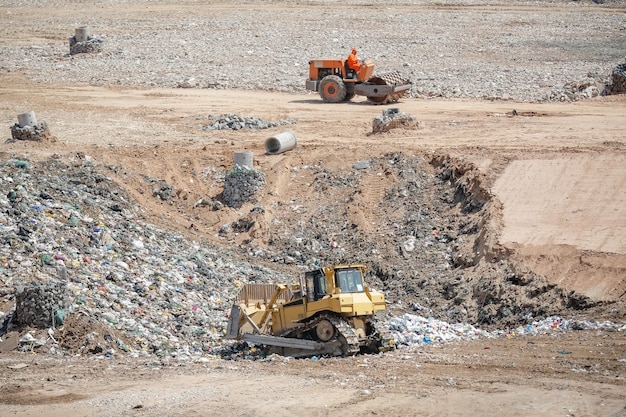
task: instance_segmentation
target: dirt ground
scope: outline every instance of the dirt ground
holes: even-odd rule
[[[519,103],[508,101],[402,99],[395,107],[416,117],[417,127],[372,135],[372,121],[384,108],[366,104],[364,98],[337,105],[324,104],[317,95],[228,90],[109,87],[66,84],[42,85],[21,72],[0,73],[0,124],[11,127],[17,114],[36,108],[38,120],[46,121],[57,140],[49,142],[6,142],[1,145],[2,157],[25,156],[32,160],[83,153],[101,164],[124,167],[120,173],[109,173],[145,211],[145,220],[218,244],[238,246],[243,236],[225,242],[217,233],[220,225],[238,219],[245,210],[193,211],[198,199],[219,195],[220,190],[194,178],[204,168],[231,169],[234,151],[253,151],[256,169],[276,174],[268,179],[271,196],[306,196],[291,178],[291,167],[323,162],[328,169],[337,169],[393,151],[430,158],[441,155],[472,163],[480,170],[482,184],[501,205],[495,235],[499,246],[527,268],[561,286],[607,304],[601,315],[623,321],[626,279],[626,95],[601,97],[570,103]],[[297,413],[308,416],[360,415],[365,416],[626,416],[626,342],[624,332],[581,331],[436,344],[373,356],[314,360],[226,361],[212,358],[200,363],[155,362],[151,359],[59,357],[11,352],[0,355],[0,416],[197,416],[290,416]],[[242,114],[269,120],[298,119],[291,127],[299,142],[294,150],[277,155],[265,155],[266,131],[208,131],[197,128],[208,114]],[[142,176],[163,178],[180,192],[172,204],[157,200],[145,191]],[[372,193],[351,206],[352,218],[363,227],[375,220],[368,203],[382,197],[384,184],[372,184]],[[314,208],[315,201],[297,200]],[[10,139],[8,127],[1,139]]]
[[[461,342],[398,351],[380,356],[365,356],[317,360],[291,360],[275,357],[265,362],[210,360],[204,363],[165,366],[128,360],[92,360],[81,358],[58,359],[33,355],[1,357],[3,416],[166,416],[258,416],[271,415],[288,417],[295,413],[308,416],[358,415],[363,416],[622,416],[626,414],[624,387],[624,334],[582,331],[558,336],[529,336]]]

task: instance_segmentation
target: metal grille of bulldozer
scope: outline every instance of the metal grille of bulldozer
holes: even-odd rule
[[[235,299],[235,303],[239,304],[243,303],[247,306],[258,303],[267,304],[272,297],[277,288],[275,284],[251,283],[244,285],[237,294]],[[277,298],[276,303],[281,304],[289,301],[292,297],[292,292],[290,288],[288,288]]]

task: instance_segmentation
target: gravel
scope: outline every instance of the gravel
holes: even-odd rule
[[[623,12],[625,1],[520,1],[514,2],[482,1],[389,1],[373,3],[353,0],[349,1],[284,1],[284,6],[258,5],[243,1],[223,7],[210,5],[188,7],[183,3],[177,13],[165,13],[158,2],[145,2],[156,9],[152,15],[141,13],[124,20],[109,14],[89,13],[79,25],[89,27],[94,36],[102,39],[102,53],[69,55],[68,40],[77,24],[75,15],[59,15],[53,20],[33,19],[34,28],[23,27],[19,30],[37,32],[41,26],[54,34],[35,38],[21,46],[0,44],[1,70],[26,71],[37,81],[109,85],[251,89],[303,93],[309,59],[346,56],[352,47],[358,47],[360,57],[373,61],[380,72],[399,71],[414,84],[409,96],[424,97],[509,99],[519,101],[571,101],[602,94],[614,67],[624,62],[626,55],[626,23]],[[12,8],[48,6],[65,3],[11,0],[2,3],[10,20]],[[103,4],[138,5],[145,3],[107,0]],[[9,20],[5,33],[14,31]],[[524,6],[524,14],[513,9]]]

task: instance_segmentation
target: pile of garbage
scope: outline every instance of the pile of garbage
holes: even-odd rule
[[[36,164],[23,160],[9,159],[0,164],[0,202],[4,208],[0,214],[0,340],[9,332],[19,330],[15,308],[19,288],[28,287],[31,283],[63,281],[67,287],[68,304],[54,310],[63,310],[67,318],[79,315],[106,325],[125,336],[125,344],[132,355],[180,356],[206,353],[220,343],[226,325],[230,302],[240,284],[252,279],[258,282],[274,280],[281,274],[239,260],[227,252],[200,242],[194,242],[176,232],[160,229],[139,219],[138,212],[124,192],[92,164],[89,157],[83,156],[73,165],[56,159]],[[45,330],[32,330],[22,345],[32,349],[33,340],[44,341],[40,346],[54,347],[58,353],[64,341],[58,332],[49,337]],[[111,345],[104,350],[119,349],[118,338],[111,339]],[[56,322],[59,331],[69,324]]]
[[[355,164],[353,170],[334,172],[319,166],[297,167],[313,174],[312,189],[318,191],[319,212],[309,213],[310,224],[294,214],[303,209],[294,197],[272,224],[274,230],[295,221],[301,226],[297,233],[276,233],[271,249],[258,247],[221,248],[142,221],[141,212],[118,185],[105,175],[109,168],[93,164],[90,157],[79,153],[35,163],[22,159],[11,158],[0,162],[0,305],[0,353],[13,341],[16,349],[64,354],[90,353],[110,357],[120,354],[179,360],[196,360],[206,355],[243,357],[261,355],[256,347],[223,341],[231,303],[239,287],[246,283],[293,282],[293,277],[261,265],[265,262],[309,268],[322,262],[344,263],[366,254],[370,270],[368,283],[384,291],[391,307],[378,320],[389,325],[399,347],[466,338],[499,336],[511,332],[494,330],[494,324],[504,328],[503,313],[516,325],[506,327],[521,332],[609,326],[624,331],[624,326],[591,322],[545,321],[538,314],[558,308],[559,294],[551,289],[523,301],[533,311],[514,311],[522,298],[517,297],[516,284],[522,277],[506,274],[506,265],[489,264],[490,271],[482,271],[479,280],[467,275],[454,282],[448,274],[461,275],[450,268],[456,231],[444,224],[455,225],[450,213],[425,206],[421,201],[441,201],[443,182],[425,173],[424,161],[392,154]],[[375,245],[358,231],[332,236],[328,231],[345,227],[343,217],[329,214],[340,212],[336,204],[348,189],[358,194],[361,172],[380,169],[399,173],[397,187],[388,191],[378,220],[387,236]],[[264,206],[258,205],[221,233],[265,234],[268,228]],[[46,287],[46,283],[63,282],[63,297],[46,298],[27,291],[23,310],[16,309],[22,288]],[[447,324],[444,319],[469,324],[468,317],[477,317],[492,325],[490,333],[468,324]],[[391,263],[378,255],[386,241],[399,252]],[[407,206],[407,219],[386,217],[396,205]],[[404,274],[414,262],[421,264],[418,277]],[[393,312],[398,305],[408,307],[421,316]],[[481,291],[482,310],[473,307],[475,291]],[[502,276],[511,278],[489,287],[481,284]],[[39,328],[21,328],[20,315]],[[44,315],[44,323],[37,323],[37,315]],[[524,291],[535,284],[524,282]],[[511,296],[496,298],[498,292]],[[448,189],[451,199],[455,189]],[[55,300],[65,297],[60,305]],[[312,181],[303,174],[303,181]]]
[[[298,121],[295,119],[287,119],[274,122],[267,121],[259,118],[253,117],[243,116],[235,114],[225,114],[223,115],[209,115],[208,117],[209,123],[201,126],[201,130],[231,130],[252,129],[252,130],[273,128],[274,127],[294,124]]]
[[[398,108],[384,109],[381,115],[377,116],[373,119],[372,128],[372,133],[386,132],[392,129],[401,128],[414,128],[418,126],[418,122],[416,121],[415,116],[401,112]]]
[[[34,141],[41,141],[56,142],[57,138],[51,133],[46,122],[42,121],[33,125],[21,126],[17,123],[10,127],[13,140]]]
[[[104,40],[103,36],[97,35],[89,35],[87,39],[83,41],[78,41],[75,35],[69,38],[70,55],[74,55],[84,53],[95,53],[102,52],[103,48]]]
[[[265,174],[259,170],[236,167],[226,175],[225,180],[223,194],[223,198],[226,204],[230,207],[239,208],[244,204],[250,202],[256,202],[258,193],[263,189],[266,183]]]

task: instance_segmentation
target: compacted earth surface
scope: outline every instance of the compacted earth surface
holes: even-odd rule
[[[333,415],[452,416],[626,416],[626,95],[616,93],[611,73],[626,60],[626,3],[619,1],[413,1],[280,1],[276,2],[62,1],[11,0],[0,5],[0,140],[0,415],[31,416],[252,416]],[[295,282],[308,268],[337,263],[366,263],[368,285],[385,293],[387,308],[377,319],[389,325],[398,347],[392,352],[351,357],[295,359],[263,355],[258,348],[223,340],[230,306],[239,287],[247,282]],[[396,104],[376,106],[357,96],[350,101],[332,105],[304,88],[310,58],[344,58],[353,46],[382,71],[399,71],[412,87]],[[61,281],[67,286],[66,306],[45,326],[24,326],[14,312],[23,287]],[[242,152],[252,157],[258,188],[235,203],[224,185],[241,170],[233,161]],[[18,116],[33,111],[44,133],[33,141],[13,137]],[[71,55],[69,38],[86,26],[94,37],[93,49]],[[266,139],[288,130],[297,144],[284,152],[266,153]],[[382,113],[402,119],[379,130]]]

